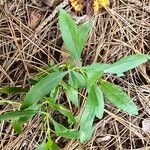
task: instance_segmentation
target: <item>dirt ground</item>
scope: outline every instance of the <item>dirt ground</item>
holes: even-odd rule
[[[79,24],[88,19],[92,21],[92,29],[82,55],[83,63],[85,65],[91,64],[93,62],[103,62],[111,63],[127,55],[141,53],[146,54],[150,54],[150,0],[114,0],[110,6],[93,15],[87,13],[86,9],[79,13],[75,12],[67,1],[58,1],[58,4],[47,1],[45,5],[39,0],[1,0],[0,3],[0,87],[5,86],[3,85],[29,87],[30,86],[28,81],[42,68],[53,62],[57,64],[67,60],[68,56],[63,55],[62,51],[64,48],[57,22],[58,20],[58,12],[60,8],[66,9],[75,19]],[[139,115],[133,117],[125,113],[120,111],[109,103],[105,102],[105,114],[102,120],[94,120],[97,125],[93,138],[88,142],[82,144],[74,140],[67,140],[63,138],[54,136],[55,141],[63,150],[126,150],[150,150],[150,131],[143,131],[143,121],[150,118],[150,62],[128,72],[122,77],[118,77],[111,75],[104,76],[110,81],[122,87],[132,98],[138,107]],[[43,140],[45,132],[42,124],[41,123],[41,117],[37,115],[24,126],[23,132],[19,135],[14,132],[10,123],[5,121],[0,123],[0,150],[31,150],[36,148]],[[8,95],[2,94],[0,96],[6,99],[13,99],[19,102],[22,100],[23,94]],[[8,105],[0,105],[1,113],[13,109]],[[90,1],[85,2],[85,8]],[[150,121],[148,125],[150,127]]]

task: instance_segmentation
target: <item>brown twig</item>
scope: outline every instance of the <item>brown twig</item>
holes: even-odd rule
[[[138,7],[142,8],[143,9],[147,12],[150,13],[150,6],[143,6],[143,3],[138,0],[124,0],[127,2],[133,4]]]
[[[55,8],[51,15],[46,18],[42,23],[41,21],[41,24],[36,28],[35,33],[36,34],[42,30],[55,16],[61,8],[63,8],[68,5],[68,0],[63,1],[60,5],[59,5]]]

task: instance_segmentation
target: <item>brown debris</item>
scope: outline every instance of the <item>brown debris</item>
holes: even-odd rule
[[[133,4],[138,7],[140,7],[140,9],[144,9],[146,12],[150,13],[150,6],[144,6],[143,8],[143,3],[141,1],[137,0],[124,0],[127,2]]]
[[[63,0],[43,0],[43,3],[51,7],[53,7],[61,3]]]
[[[44,16],[44,13],[39,11],[40,10],[36,11],[38,10],[29,10],[28,14],[29,12],[28,17],[28,24],[30,28],[34,30],[40,22]]]

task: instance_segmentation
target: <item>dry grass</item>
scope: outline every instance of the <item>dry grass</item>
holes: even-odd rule
[[[30,1],[20,0],[14,0],[12,1],[7,1],[4,6],[0,6],[0,82],[0,86],[7,85],[15,86],[20,85],[24,87],[29,86],[27,81],[41,68],[48,65],[51,61],[57,63],[61,63],[65,60],[61,56],[63,47],[61,46],[60,35],[57,24],[57,9],[53,8],[42,8],[35,5]],[[150,135],[142,131],[141,126],[142,119],[150,117],[150,63],[147,63],[125,74],[125,76],[120,78],[112,75],[105,75],[106,79],[123,87],[128,94],[133,97],[134,102],[137,104],[139,111],[139,116],[135,117],[131,117],[131,116],[119,111],[109,103],[106,103],[105,108],[105,115],[102,120],[96,120],[97,128],[92,139],[88,143],[81,144],[76,141],[67,141],[62,138],[56,137],[56,142],[65,149],[70,150],[88,149],[93,150],[120,150],[137,149],[146,150],[150,149]],[[111,63],[129,54],[140,53],[150,54],[150,13],[144,9],[146,6],[150,6],[149,0],[143,0],[141,6],[127,2],[127,0],[116,0],[113,5],[112,9],[106,7],[106,10],[94,15],[91,19],[93,22],[93,28],[91,32],[86,46],[83,53],[83,63],[86,65],[97,61]],[[26,125],[22,134],[18,135],[13,131],[9,122],[0,122],[0,149],[5,150],[16,150],[25,149],[30,150],[35,148],[42,140],[44,138],[45,130],[41,122],[40,116],[37,116]],[[38,27],[34,30],[29,27],[29,13],[34,10],[42,12],[42,16],[41,23],[43,23],[48,16],[50,20],[43,26]],[[22,95],[0,95],[8,99],[15,99],[20,102]],[[10,105],[0,106],[2,112],[11,109]],[[69,10],[70,6],[65,3],[67,9]],[[77,15],[70,11],[70,12],[75,16]]]

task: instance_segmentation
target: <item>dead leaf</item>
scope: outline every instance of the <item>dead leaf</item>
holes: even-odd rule
[[[55,6],[61,3],[63,0],[43,0],[43,3],[51,7]]]
[[[44,15],[45,14],[40,11],[32,10],[34,11],[30,10],[29,9],[28,16],[28,24],[30,28],[34,30],[40,22],[44,16]]]
[[[147,118],[143,120],[142,123],[142,127],[143,131],[148,132],[146,133],[150,133],[150,118]]]

